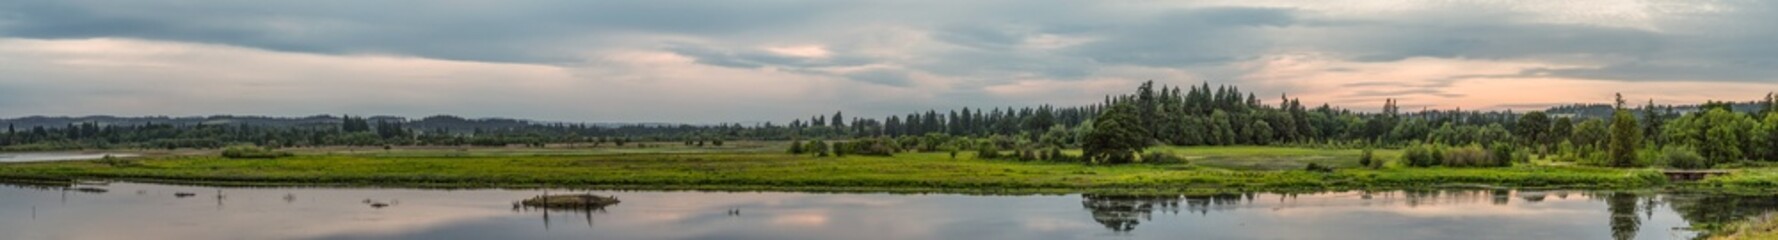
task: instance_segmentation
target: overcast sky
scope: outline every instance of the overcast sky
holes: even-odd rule
[[[1710,99],[1753,100],[1778,89],[1778,2],[1757,0],[1733,1],[1536,0],[1453,1],[1395,0],[1357,1],[1060,1],[1038,0],[932,1],[815,1],[603,0],[479,1],[333,0],[287,1],[168,0],[0,0],[0,118],[39,115],[252,115],[377,114],[418,117],[436,114],[570,121],[621,122],[650,121],[681,122],[776,121],[845,109],[849,115],[874,117],[929,109],[1093,103],[1106,94],[1129,92],[1144,79],[1166,84],[1235,84],[1271,102],[1280,94],[1362,110],[1376,110],[1386,98],[1398,98],[1408,108],[1532,109],[1560,103],[1607,102],[1616,91],[1638,102],[1689,103]]]

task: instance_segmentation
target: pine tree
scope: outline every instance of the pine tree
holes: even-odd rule
[[[1760,115],[1766,115],[1771,113],[1778,112],[1778,94],[1773,93],[1769,93],[1766,97],[1764,107]]]
[[[1635,152],[1642,142],[1642,127],[1630,111],[1624,108],[1625,102],[1621,94],[1616,94],[1616,106],[1610,126],[1610,131],[1607,149],[1608,164],[1615,167],[1626,167],[1634,165],[1637,157]]]
[[[1637,157],[1635,152],[1641,145],[1643,136],[1640,125],[1629,110],[1619,109],[1614,114],[1610,134],[1608,146],[1608,153],[1609,163],[1615,167],[1628,167],[1634,165]]]
[[[837,129],[843,129],[846,125],[843,116],[842,112],[837,112],[831,117],[830,124]]]

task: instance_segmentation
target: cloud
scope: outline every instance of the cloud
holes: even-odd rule
[[[1264,96],[1286,93],[1310,102],[1379,107],[1383,98],[1400,98],[1411,104],[1471,108],[1564,102],[1592,102],[1599,91],[1645,93],[1670,102],[1757,97],[1648,89],[1696,86],[1778,89],[1778,24],[1778,3],[1747,1],[1670,2],[1631,0],[1535,1],[1425,1],[1385,0],[1322,2],[1255,0],[1152,1],[996,0],[963,2],[945,1],[569,1],[443,2],[406,0],[293,2],[68,0],[0,2],[0,80],[0,105],[28,114],[127,113],[149,114],[282,111],[298,114],[350,112],[462,113],[590,120],[638,119],[708,121],[778,119],[846,108],[866,116],[960,107],[1090,104],[1146,79],[1171,84],[1235,84]],[[1548,92],[1555,95],[1510,97],[1495,92],[1540,86],[1594,87]],[[316,103],[301,94],[359,93]]]
[[[272,50],[337,54],[382,53],[454,60],[513,62],[557,62],[578,60],[575,48],[606,43],[610,36],[636,32],[704,35],[737,33],[802,23],[838,5],[820,1],[751,1],[747,2],[663,1],[523,1],[492,3],[412,1],[408,0],[368,2],[349,1],[285,3],[219,1],[178,2],[120,2],[75,0],[71,1],[10,1],[0,4],[0,14],[11,21],[0,34],[17,37],[51,39],[72,39],[101,37],[130,38],[234,45]]]

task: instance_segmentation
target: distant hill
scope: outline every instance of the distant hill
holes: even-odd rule
[[[9,119],[0,119],[0,125],[11,125],[20,129],[28,129],[37,127],[52,128],[61,128],[74,124],[94,123],[100,125],[134,126],[148,124],[197,125],[243,125],[277,127],[335,127],[343,121],[340,116],[322,115],[303,117],[280,117],[219,115],[203,117],[170,117],[164,116],[132,117],[102,116],[66,117],[35,116]],[[388,116],[373,116],[364,118],[371,122],[399,122],[410,128],[427,129],[446,129],[452,131],[472,131],[476,129],[510,129],[554,125],[582,125],[600,127],[645,126],[669,126],[682,124],[656,123],[580,123],[548,122],[518,119],[496,118],[486,118],[472,119],[448,115],[437,115],[414,120],[402,117]]]
[[[1613,114],[1614,108],[1611,104],[1574,104],[1552,107],[1546,110],[1545,113],[1555,116],[1563,116],[1577,118],[1606,118]],[[1739,112],[1752,113],[1760,111],[1762,107],[1759,102],[1737,102],[1731,104],[1733,110]],[[1675,105],[1671,106],[1674,112],[1680,114],[1684,114],[1698,111],[1700,105]],[[1640,111],[1641,107],[1637,105],[1636,110]]]

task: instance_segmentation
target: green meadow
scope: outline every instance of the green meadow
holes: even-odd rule
[[[727,150],[643,149],[532,149],[510,148],[454,149],[301,149],[296,156],[273,159],[232,159],[209,155],[177,155],[106,161],[79,161],[0,164],[0,178],[35,180],[117,180],[216,185],[279,186],[387,186],[465,188],[496,187],[554,187],[634,189],[941,192],[1020,193],[1255,191],[1308,191],[1338,189],[1383,189],[1440,187],[1547,187],[1599,189],[1656,187],[1669,184],[1656,169],[1621,169],[1531,164],[1500,168],[1405,168],[1393,164],[1377,170],[1358,167],[1359,150],[1333,150],[1275,147],[1159,147],[1148,150],[1187,158],[1187,163],[1103,165],[1088,165],[1083,163],[976,159],[973,153],[904,153],[889,157],[861,156],[821,157],[765,151],[770,145],[740,145]],[[1737,183],[1755,184],[1778,176],[1764,172],[1728,177]],[[1310,162],[1337,168],[1331,172],[1314,172],[1301,169]],[[1377,151],[1378,159],[1396,159],[1397,151]]]

